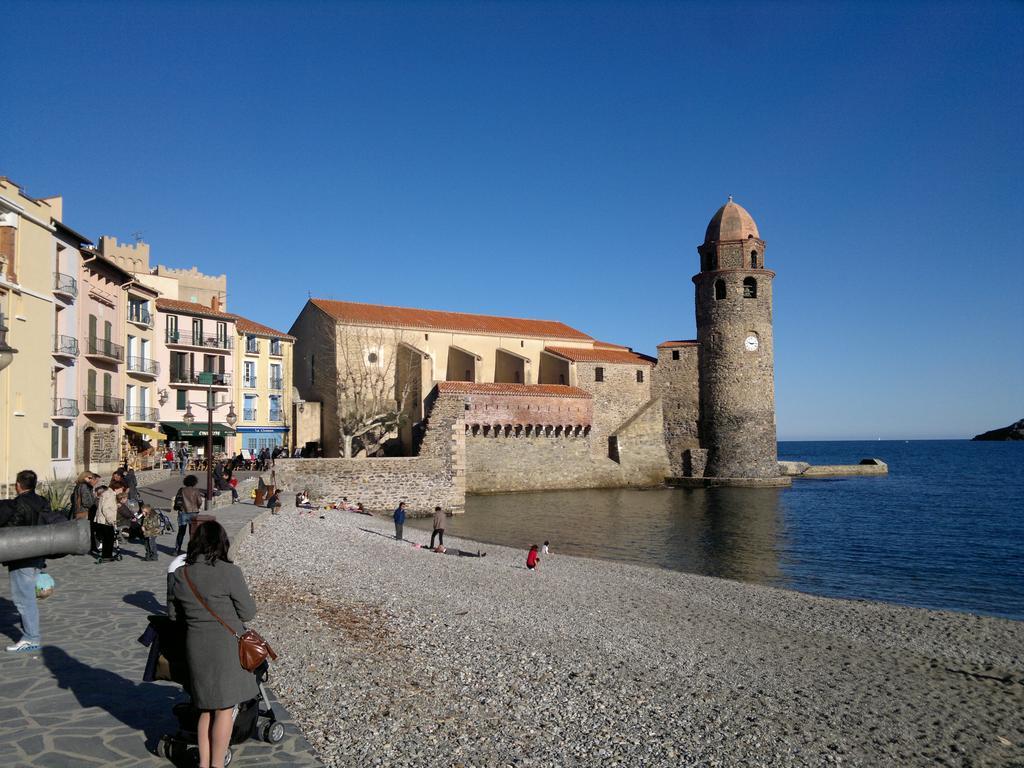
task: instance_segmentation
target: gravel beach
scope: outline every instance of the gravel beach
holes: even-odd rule
[[[670,571],[550,554],[535,573],[525,569],[525,552],[490,546],[482,559],[438,555],[394,540],[391,519],[328,511],[322,520],[285,508],[241,544],[236,554],[261,605],[255,626],[281,653],[271,684],[327,765],[450,766],[1024,766],[1024,623],[873,603],[836,600]],[[446,535],[446,544],[475,552],[481,545]],[[406,527],[406,538],[424,544],[430,536]]]

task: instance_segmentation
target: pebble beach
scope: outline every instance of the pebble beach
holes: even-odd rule
[[[312,518],[286,506],[280,515],[264,518],[235,554],[261,607],[254,625],[280,653],[270,684],[327,766],[1003,766],[1024,765],[1024,622],[874,603],[829,599],[767,587],[633,565],[558,555],[556,542],[535,573],[525,569],[525,552],[446,536],[446,545],[488,555],[478,559],[437,554],[423,548],[430,536],[406,527],[406,543],[395,541],[391,519],[330,510]]]

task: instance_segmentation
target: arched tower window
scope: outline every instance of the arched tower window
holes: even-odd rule
[[[758,254],[756,250],[752,250],[750,255],[751,257],[751,269],[759,269]]]
[[[716,300],[721,300],[726,298],[726,285],[724,280],[720,279],[715,281],[715,288],[714,286]]]
[[[748,277],[743,279],[743,298],[757,298],[757,286],[756,279],[752,277]]]

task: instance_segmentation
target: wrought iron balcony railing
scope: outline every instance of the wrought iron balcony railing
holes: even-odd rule
[[[148,358],[130,356],[127,360],[127,368],[129,372],[154,376],[158,375],[159,371],[159,362]]]
[[[259,340],[254,338],[247,338],[246,340],[245,349],[246,353],[257,354],[259,353]]]
[[[138,305],[129,305],[128,321],[148,327],[152,326],[152,315],[145,307]]]
[[[78,296],[78,288],[77,281],[73,276],[57,272],[54,272],[54,292],[69,296],[73,298]]]
[[[229,386],[231,383],[231,374],[227,373],[208,372],[184,370],[172,370],[170,374],[170,383],[175,384],[194,384],[204,386]]]
[[[103,395],[97,395],[87,395],[85,401],[85,411],[88,413],[102,413],[107,414],[120,415],[124,413],[124,399]]]
[[[79,344],[77,338],[58,334],[54,336],[53,354],[69,357],[77,357],[79,354]]]
[[[271,390],[283,390],[283,378],[271,378],[269,381],[269,386]]]
[[[282,342],[279,340],[271,340],[270,345],[269,354],[273,356],[283,356],[282,346]]]
[[[87,342],[87,355],[99,356],[122,363],[124,359],[124,347],[105,339],[91,338]]]
[[[243,387],[248,388],[257,388],[257,381],[258,381],[256,376],[243,377]]]
[[[256,421],[256,409],[243,409],[243,419],[246,421]]]
[[[280,410],[271,410],[269,414],[269,421],[274,422],[279,422],[283,420],[283,412]]]
[[[54,398],[53,403],[53,418],[73,418],[79,415],[79,407],[78,403],[75,399],[65,398]]]
[[[230,338],[222,338],[215,335],[210,335],[194,336],[191,334],[174,331],[167,331],[165,337],[165,342],[168,344],[229,350],[232,349],[232,342]]]
[[[126,421],[135,422],[155,422],[159,419],[158,409],[154,408],[135,406],[128,406],[126,410]]]

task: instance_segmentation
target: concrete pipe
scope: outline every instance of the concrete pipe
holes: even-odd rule
[[[38,557],[72,554],[85,554],[89,552],[91,544],[89,520],[81,519],[63,523],[29,526],[12,526],[0,528],[0,562]]]

